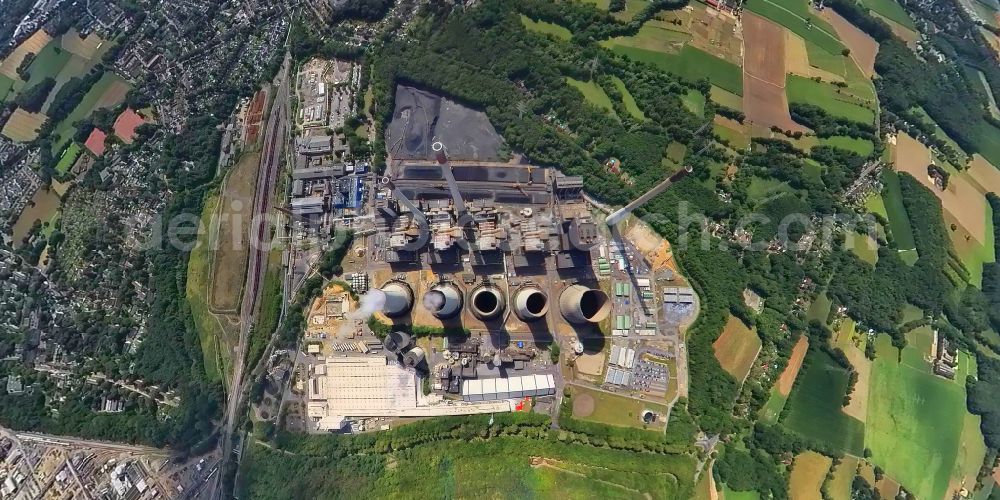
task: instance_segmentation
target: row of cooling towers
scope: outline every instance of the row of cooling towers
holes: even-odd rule
[[[576,324],[598,323],[609,315],[611,308],[610,299],[604,291],[577,284],[564,289],[559,298],[560,313],[568,322]],[[452,283],[438,283],[422,296],[422,305],[439,319],[452,318],[460,313],[465,300],[461,291]],[[497,319],[503,316],[508,306],[507,296],[498,288],[491,285],[480,285],[472,290],[468,297],[470,311],[478,318],[485,321]],[[515,314],[523,321],[530,322],[543,319],[549,310],[549,296],[538,287],[528,286],[514,291],[511,306]],[[414,293],[407,283],[400,281],[390,281],[381,288],[387,298],[382,312],[390,318],[402,316],[410,312],[414,305]]]

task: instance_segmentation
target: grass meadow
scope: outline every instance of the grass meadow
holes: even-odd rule
[[[813,348],[807,354],[805,364],[799,374],[797,384],[792,391],[786,404],[790,405],[786,417],[781,421],[787,428],[803,436],[823,443],[835,449],[859,456],[864,448],[865,426],[861,422],[845,414],[842,410],[843,399],[848,387],[848,372],[837,364],[830,355],[819,349]]]

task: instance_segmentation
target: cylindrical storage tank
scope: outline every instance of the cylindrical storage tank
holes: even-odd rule
[[[593,289],[578,284],[565,288],[560,297],[560,309],[567,321],[578,324],[591,323],[597,323],[603,320],[611,313],[611,301],[607,294],[599,289]]]
[[[421,367],[424,363],[426,357],[423,349],[419,347],[415,347],[403,355],[403,365],[410,367]]]
[[[458,289],[453,284],[443,283],[435,286],[423,295],[423,301],[424,307],[428,309],[436,317],[441,319],[453,317],[460,312],[463,303],[461,294]]]
[[[547,313],[549,305],[547,295],[537,288],[531,287],[526,287],[518,291],[515,296],[514,303],[514,310],[518,317],[526,322],[533,321],[540,319]]]
[[[470,299],[472,312],[477,317],[483,320],[489,320],[499,317],[504,311],[506,306],[504,296],[500,290],[492,286],[486,285],[475,289],[472,293]]]
[[[387,316],[391,318],[402,316],[406,314],[412,309],[413,301],[413,292],[409,285],[403,282],[397,281],[390,281],[381,288],[386,297],[382,312]]]
[[[412,342],[410,335],[404,332],[395,331],[388,334],[383,341],[383,345],[386,350],[397,354],[401,353],[410,347]]]

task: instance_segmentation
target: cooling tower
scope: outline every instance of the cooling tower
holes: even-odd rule
[[[413,303],[413,292],[409,285],[403,282],[397,281],[391,281],[380,288],[386,297],[382,312],[387,316],[391,318],[398,317],[406,314],[412,309]]]
[[[560,310],[568,322],[579,324],[600,322],[608,316],[611,310],[611,303],[607,294],[600,289],[593,289],[578,284],[565,288],[560,297]]]
[[[386,350],[396,354],[400,354],[408,349],[412,344],[412,339],[408,333],[397,331],[389,333],[383,341],[383,345]]]
[[[441,319],[453,317],[460,312],[462,305],[462,297],[460,292],[454,285],[446,283],[442,283],[435,286],[429,291],[424,294],[423,299],[424,307],[431,311],[434,316]]]
[[[486,285],[478,288],[473,291],[470,298],[470,303],[471,310],[475,316],[483,320],[488,320],[496,318],[503,314],[506,306],[503,293],[498,289],[492,286]]]
[[[419,368],[425,364],[425,354],[423,349],[419,347],[415,347],[403,355],[403,362],[404,366]]]
[[[518,317],[526,322],[538,320],[546,314],[548,310],[548,298],[546,294],[537,288],[531,287],[526,287],[518,291],[515,296],[514,303],[514,310]]]

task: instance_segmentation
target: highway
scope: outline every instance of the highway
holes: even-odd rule
[[[288,116],[288,108],[290,55],[286,53],[282,68],[274,83],[275,91],[265,130],[264,151],[262,155],[254,197],[248,266],[240,315],[240,335],[232,360],[233,372],[230,382],[220,439],[222,467],[216,478],[211,498],[222,498],[225,494],[224,487],[220,484],[226,476],[226,469],[236,464],[229,463],[233,448],[233,434],[236,429],[240,407],[249,384],[244,378],[246,367],[246,353],[250,335],[254,325],[270,248],[269,222],[273,209],[272,202],[274,188],[277,182],[285,141]]]

